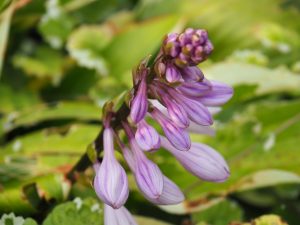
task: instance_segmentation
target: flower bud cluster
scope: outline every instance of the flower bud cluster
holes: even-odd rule
[[[213,134],[211,127],[213,123],[212,107],[217,107],[222,105],[232,97],[233,91],[231,87],[220,82],[208,80],[196,65],[205,60],[214,49],[208,37],[207,31],[201,30],[196,30],[189,28],[180,34],[174,33],[168,35],[164,40],[160,51],[153,65],[149,66],[144,62],[140,64],[134,75],[134,86],[131,92],[131,98],[128,104],[128,117],[121,119],[119,127],[126,133],[128,145],[124,144],[118,136],[118,130],[113,129],[110,125],[111,116],[104,120],[105,126],[103,136],[104,155],[101,164],[95,165],[96,175],[94,181],[94,188],[100,199],[106,204],[105,211],[106,218],[110,218],[111,223],[105,222],[105,224],[136,224],[128,212],[123,206],[129,196],[128,183],[125,171],[115,157],[114,152],[114,143],[116,142],[135,179],[138,187],[146,199],[155,204],[162,205],[178,204],[184,200],[184,195],[174,183],[162,173],[156,163],[147,158],[148,152],[154,152],[161,147],[170,152],[186,170],[203,180],[214,182],[223,182],[229,177],[229,168],[226,162],[218,152],[206,145],[192,142],[189,135],[190,131],[202,134]],[[154,127],[151,120],[162,128],[158,130]]]

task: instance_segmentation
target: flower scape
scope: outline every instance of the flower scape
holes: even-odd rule
[[[149,57],[142,61],[133,72],[133,88],[125,94],[123,100],[111,101],[107,102],[103,108],[103,128],[95,142],[95,149],[103,151],[103,157],[94,163],[95,176],[93,184],[96,194],[104,203],[104,224],[109,225],[128,225],[137,224],[134,219],[124,205],[129,195],[128,182],[126,172],[116,158],[115,153],[115,145],[120,150],[135,179],[137,185],[142,195],[153,204],[162,205],[173,205],[184,201],[184,196],[178,186],[162,173],[156,163],[147,158],[147,154],[153,154],[161,148],[171,153],[185,169],[197,177],[205,181],[216,182],[224,182],[230,175],[229,168],[223,157],[216,151],[207,145],[199,143],[193,143],[188,133],[211,134],[213,121],[212,115],[216,109],[228,101],[233,95],[233,89],[226,84],[207,79],[197,65],[207,59],[213,50],[213,46],[208,37],[207,30],[187,28],[183,33],[170,33],[164,38],[160,50],[152,63]]]

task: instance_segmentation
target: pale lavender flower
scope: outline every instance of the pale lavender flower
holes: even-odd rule
[[[173,98],[166,93],[161,92],[161,98],[163,102],[167,109],[169,117],[176,125],[182,128],[185,128],[189,126],[189,122],[190,122],[187,114],[183,107],[171,99]]]
[[[147,151],[158,149],[160,146],[160,138],[158,132],[144,120],[141,120],[137,125],[137,129],[135,134],[135,138],[140,147],[144,150]]]
[[[224,104],[231,98],[233,94],[233,90],[232,87],[231,87],[226,84],[216,81],[210,81],[211,85],[211,90],[210,90],[202,95],[202,96],[197,97],[197,100],[203,103],[204,105],[209,106],[219,106]]]
[[[213,120],[211,115],[208,109],[199,101],[192,99],[180,94],[176,91],[170,88],[168,90],[170,94],[174,99],[176,101],[181,105],[183,106],[189,118],[194,122],[200,125],[208,126],[213,124]]]
[[[130,146],[132,151],[135,163],[134,172],[135,170],[135,179],[138,186],[141,191],[147,196],[152,199],[158,198],[162,194],[163,186],[163,175],[157,165],[147,158],[137,144],[132,131],[127,123],[123,122],[123,126],[127,135],[129,139]]]
[[[104,225],[137,225],[137,224],[133,217],[125,207],[123,206],[118,209],[115,209],[111,207],[108,205],[104,204]]]
[[[188,134],[184,129],[179,127],[156,108],[154,108],[151,112],[152,117],[160,124],[166,136],[173,146],[179,150],[184,151],[186,151],[190,149],[191,142]]]
[[[95,162],[94,167],[96,172],[94,187],[97,194],[105,203],[105,225],[127,225],[136,224],[130,214],[123,206],[128,196],[128,181],[124,170],[114,156],[113,134],[121,149],[126,162],[133,174],[138,187],[146,199],[155,204],[162,205],[178,204],[184,200],[184,196],[176,184],[162,174],[159,168],[153,161],[149,160],[143,150],[153,153],[161,146],[174,155],[186,170],[203,180],[215,182],[223,182],[229,177],[229,168],[223,157],[213,149],[206,145],[197,143],[191,143],[189,132],[210,135],[214,135],[215,131],[209,126],[213,124],[212,116],[216,110],[210,107],[220,106],[229,100],[233,94],[233,89],[227,85],[216,81],[209,81],[197,65],[208,57],[213,49],[212,45],[205,30],[188,28],[182,34],[173,33],[167,35],[156,58],[151,66],[148,66],[149,57],[142,61],[133,73],[133,81],[134,87],[127,96],[132,96],[130,100],[126,97],[121,108],[117,109],[114,101],[107,105],[104,111],[104,133],[103,137],[104,145],[104,156],[101,164]],[[165,136],[161,136],[155,129],[146,122],[146,116],[151,116],[161,127]],[[130,148],[121,142],[117,132],[122,128],[125,132]]]
[[[165,75],[165,79],[170,83],[174,83],[180,81],[181,77],[182,79],[180,72],[176,67],[177,66],[170,64],[172,63],[169,63],[166,68]]]
[[[202,71],[196,66],[188,66],[186,67],[180,68],[180,71],[183,79],[187,82],[195,82],[202,81],[204,79],[204,75]]]
[[[157,197],[153,198],[153,194],[149,195],[148,192],[142,191],[141,191],[145,198],[151,202],[158,205],[172,205],[177,204],[183,201],[184,200],[184,196],[183,194],[177,185],[168,178],[165,176],[163,176],[163,188],[162,192],[159,197]],[[135,177],[136,177],[136,164],[137,162],[134,157],[134,153],[127,148],[124,144],[119,141],[119,144],[122,150],[124,157],[128,164]]]
[[[98,166],[94,180],[94,187],[97,195],[101,199],[107,204],[114,208],[119,208],[124,205],[128,197],[129,192],[128,187],[128,183],[126,174],[124,170],[115,158],[114,154],[113,137],[113,132],[111,128],[105,128],[103,136],[104,148],[104,155],[102,163]]]
[[[212,89],[210,83],[206,82],[184,82],[176,88],[177,90],[186,96],[193,97],[199,97],[203,96]]]
[[[146,79],[144,76],[139,83],[137,92],[132,101],[130,105],[131,107],[130,116],[133,121],[133,122],[137,123],[142,120],[145,116],[147,112],[148,108],[147,93],[147,88]]]
[[[179,151],[172,146],[166,138],[161,137],[161,143],[163,147],[175,156],[178,161],[182,164],[184,168],[196,176],[204,180],[214,182],[223,182],[230,176],[229,168],[226,162],[222,156],[218,152],[206,145],[197,143],[193,143],[189,151],[185,152]]]

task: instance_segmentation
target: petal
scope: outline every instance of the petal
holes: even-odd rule
[[[146,78],[142,79],[139,85],[138,90],[131,103],[130,106],[131,109],[130,114],[131,119],[136,123],[137,123],[144,118],[146,114],[148,109],[147,92],[147,85],[145,79]]]
[[[135,134],[135,138],[140,147],[144,150],[147,151],[155,149],[158,149],[160,146],[160,139],[159,135],[155,129],[144,121],[145,120],[143,120],[139,122],[137,126],[137,130]]]
[[[183,94],[187,96],[195,97],[199,97],[204,95],[206,93],[211,89],[211,86],[206,82],[183,82],[181,85],[176,88],[178,90]]]
[[[206,93],[202,96],[197,98],[197,100],[201,101],[204,105],[209,106],[218,106],[222,105],[228,101],[233,95],[233,91],[232,87],[231,87],[226,84],[216,81],[211,81],[212,87],[212,89],[208,92]]]
[[[164,181],[163,179],[164,184],[163,191],[159,198],[157,199],[150,199],[145,196],[149,201],[155,204],[160,205],[172,205],[177,204],[183,201],[185,198],[182,192],[176,184],[174,183],[168,178],[164,176]]]
[[[134,154],[135,160],[135,166],[134,173],[136,181],[137,184],[142,193],[149,198],[154,199],[158,198],[162,193],[163,187],[163,175],[160,170],[158,166],[146,157],[143,152],[139,149],[139,147],[135,141],[136,140],[130,140],[131,147]]]
[[[104,224],[107,225],[137,225],[137,224],[132,216],[129,212],[125,207],[122,207],[118,209],[115,209],[111,207],[108,205],[104,204]]]
[[[160,124],[166,136],[173,146],[179,150],[184,151],[185,151],[189,150],[191,143],[189,135],[185,130],[179,127],[175,124],[158,110],[158,109],[155,108],[151,113],[151,114],[156,121]]]
[[[177,151],[164,137],[161,137],[161,142],[163,147],[175,156],[177,160],[181,163],[184,168],[196,176],[204,180],[215,182],[223,182],[230,176],[229,168],[226,162],[222,156],[216,151],[210,147],[206,145],[197,143],[192,143],[191,149],[186,152]]]

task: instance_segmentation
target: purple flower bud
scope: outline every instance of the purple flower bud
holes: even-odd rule
[[[184,80],[188,82],[195,81],[195,82],[200,81],[202,81],[204,79],[204,75],[202,71],[196,66],[189,66],[191,67],[187,67],[181,68],[181,74]]]
[[[188,133],[183,129],[179,127],[173,122],[160,112],[158,109],[154,108],[151,114],[156,121],[160,124],[166,136],[173,146],[179,150],[184,151],[186,151],[190,149],[191,142]]]
[[[165,54],[169,55],[173,57],[176,57],[180,52],[180,47],[178,42],[177,41],[178,34],[176,33],[170,33],[172,34],[168,34],[164,41],[163,48],[163,52],[164,50]]]
[[[183,201],[184,200],[184,196],[183,194],[176,184],[171,181],[170,179],[165,176],[163,176],[163,189],[161,195],[157,198],[152,198],[152,195],[150,195],[146,192],[142,190],[142,193],[146,199],[155,204],[162,205],[168,205],[177,204]],[[124,144],[120,145],[123,152],[124,157],[133,173],[135,176],[136,170],[136,162],[132,153]]]
[[[206,82],[183,82],[181,85],[176,88],[179,91],[183,94],[187,96],[193,97],[197,97],[202,96],[211,89],[211,86]]]
[[[136,221],[134,219],[127,209],[123,206],[121,208],[117,209],[112,208],[108,205],[104,204],[104,225],[137,225]]]
[[[214,136],[215,134],[215,130],[213,128],[206,126],[199,125],[193,122],[192,121],[187,129],[188,132],[199,134],[203,134],[211,136]]]
[[[165,77],[167,82],[168,81],[170,83],[174,83],[179,81],[182,78],[180,72],[176,67],[177,66],[175,66],[170,63],[169,63],[166,68]]]
[[[141,120],[137,125],[137,130],[135,134],[135,138],[140,147],[144,150],[147,151],[155,149],[158,149],[160,146],[160,139],[159,135],[155,129],[151,126],[148,124],[147,124],[145,120]]]
[[[186,112],[181,105],[178,104],[174,101],[172,101],[170,96],[169,96],[165,93],[166,94],[161,94],[161,97],[163,102],[166,107],[170,118],[178,127],[185,128],[189,126],[189,120],[188,116]]]
[[[198,97],[197,100],[202,102],[204,105],[211,106],[218,106],[222,105],[228,101],[232,96],[233,95],[233,91],[232,87],[231,87],[226,84],[216,81],[211,81],[212,86],[211,90],[206,93],[202,96]]]
[[[208,38],[207,32],[204,30],[195,30],[191,28],[187,28],[183,33],[179,34],[169,34],[165,40],[162,47],[164,54],[168,56],[173,58],[176,65],[180,67],[190,66],[194,66],[205,60],[211,53],[213,49],[212,45]]]
[[[189,151],[185,152],[178,151],[170,144],[166,138],[161,137],[161,142],[163,147],[175,156],[177,160],[181,163],[183,167],[194,175],[204,180],[215,182],[223,182],[230,176],[229,168],[226,162],[222,156],[216,151],[210,147],[206,145],[197,143],[192,143],[191,149]]]
[[[96,193],[100,199],[107,204],[114,208],[119,208],[124,205],[127,199],[129,194],[127,177],[125,172],[119,163],[115,158],[114,154],[113,137],[113,132],[111,128],[105,128],[103,136],[104,150],[104,155],[103,160],[100,166],[98,167],[94,181],[94,186]]]
[[[186,97],[180,94],[176,91],[170,88],[168,90],[170,94],[184,109],[188,115],[189,118],[194,122],[200,125],[208,126],[213,124],[213,120],[211,115],[207,108],[201,103],[200,102]]]
[[[134,139],[131,139],[130,142],[131,148],[133,152],[135,160],[135,170],[134,168],[135,174],[134,172],[136,182],[139,188],[144,195],[151,199],[157,199],[162,194],[163,188],[163,175],[160,170],[158,166],[147,158],[144,154],[139,148],[137,144]]]
[[[147,88],[146,79],[145,77],[140,81],[137,92],[132,101],[130,105],[131,109],[130,114],[130,116],[134,123],[137,123],[142,120],[145,116],[147,112],[148,108],[147,93]]]
[[[163,181],[164,182],[163,191],[161,195],[158,199],[151,199],[147,198],[149,201],[155,204],[160,205],[172,205],[177,204],[183,201],[185,198],[182,192],[177,185],[168,178],[165,175]]]

